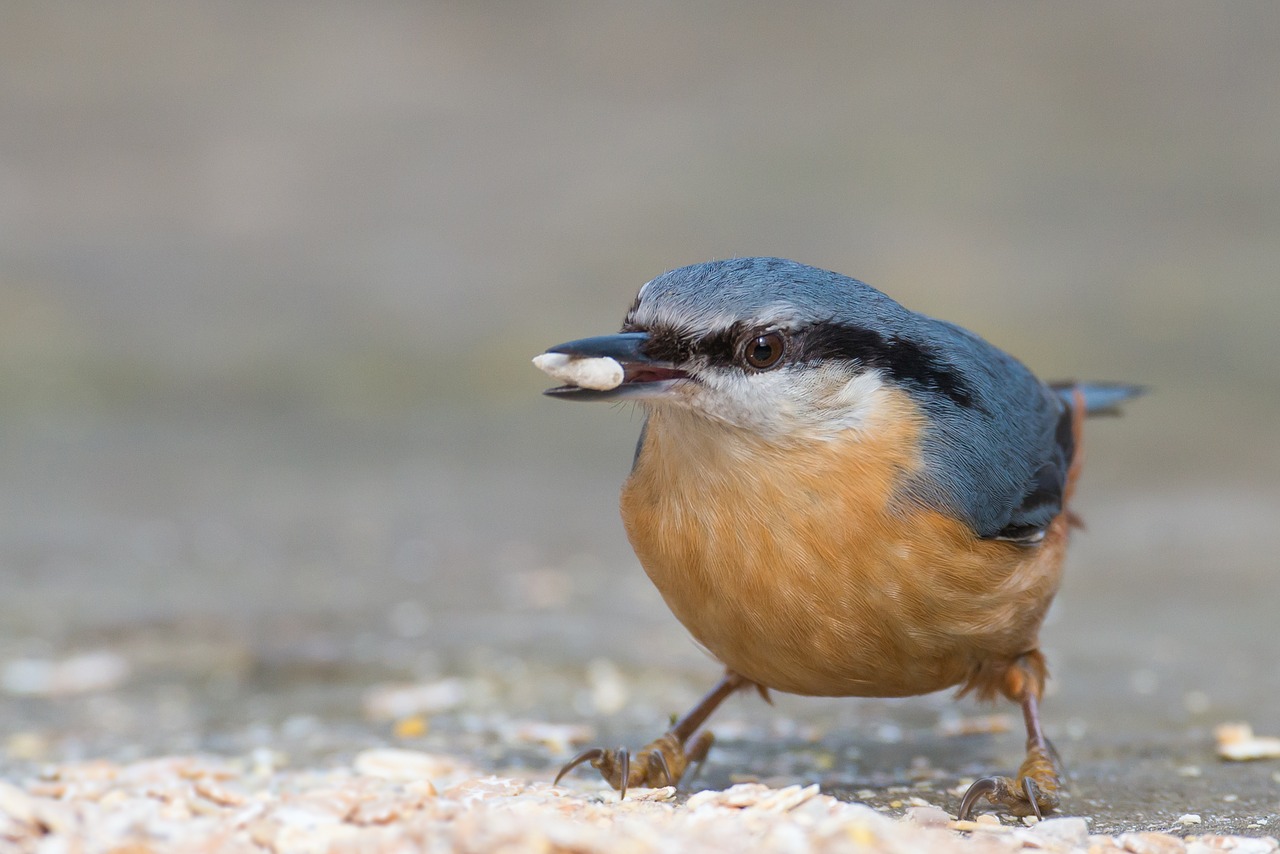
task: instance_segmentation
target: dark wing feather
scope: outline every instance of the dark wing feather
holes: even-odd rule
[[[1062,510],[1067,474],[1076,450],[1072,428],[1072,411],[1069,405],[1064,405],[1058,418],[1050,459],[1041,464],[1028,484],[1026,491],[1013,509],[1008,523],[995,534],[995,538],[1027,543],[1039,541],[1050,523]]]
[[[1077,450],[1073,422],[1074,407],[1083,404],[1085,416],[1119,414],[1119,404],[1145,393],[1146,389],[1142,386],[1114,383],[1051,383],[1050,387],[1064,405],[1057,421],[1051,448],[1052,457],[1037,469],[1026,492],[1013,510],[1009,523],[996,534],[997,538],[1030,543],[1041,539],[1047,526],[1063,510],[1063,499],[1069,471]]]

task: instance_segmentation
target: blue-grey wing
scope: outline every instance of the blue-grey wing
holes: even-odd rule
[[[1027,543],[1039,542],[1050,523],[1062,512],[1068,473],[1076,451],[1071,404],[1064,401],[1057,420],[1052,443],[1047,447],[1048,457],[1037,467],[1011,511],[1008,522],[993,534],[982,534],[991,537]]]
[[[1070,404],[1011,356],[964,329],[945,322],[923,319],[917,331],[938,356],[938,369],[955,375],[967,391],[967,402],[925,390],[916,392],[929,421],[923,443],[924,471],[912,490],[914,497],[966,521],[978,537],[1034,542],[1062,510],[1067,476],[1074,453]]]
[[[1037,468],[1024,493],[1013,508],[1009,521],[994,537],[1022,542],[1035,542],[1042,538],[1048,525],[1062,511],[1068,473],[1076,453],[1074,429],[1074,408],[1083,405],[1085,416],[1120,414],[1119,405],[1146,392],[1145,387],[1129,384],[1056,382],[1048,385],[1063,406],[1058,416],[1052,443],[1047,446],[1049,457]]]

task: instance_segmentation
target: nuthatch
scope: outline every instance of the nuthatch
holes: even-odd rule
[[[620,504],[626,531],[640,562],[681,624],[727,669],[722,681],[664,735],[639,751],[588,749],[559,772],[589,761],[614,787],[676,785],[690,763],[704,759],[712,738],[698,729],[727,696],[744,687],[820,696],[894,697],[929,693],[954,686],[988,700],[1000,694],[1022,706],[1028,736],[1026,760],[1013,778],[994,776],[975,781],[962,799],[958,814],[967,818],[982,797],[1016,815],[1043,814],[1058,805],[1061,781],[1038,715],[1047,670],[1037,636],[1059,581],[1072,515],[1066,508],[1080,470],[1083,417],[1111,410],[1143,389],[1119,384],[1044,384],[1018,361],[966,329],[912,312],[861,281],[775,257],[704,263],[667,272],[640,288],[619,333],[561,344],[534,361],[568,384],[546,392],[563,400],[634,400],[648,413]]]

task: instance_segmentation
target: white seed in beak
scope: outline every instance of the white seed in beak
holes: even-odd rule
[[[624,377],[624,372],[621,364],[613,358],[603,357],[576,358],[569,355],[557,353],[545,353],[533,358],[533,364],[541,370],[561,382],[586,389],[603,391],[612,390],[622,384]]]

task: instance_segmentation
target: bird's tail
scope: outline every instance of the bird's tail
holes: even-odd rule
[[[1084,404],[1084,414],[1088,416],[1099,415],[1120,415],[1120,404],[1144,394],[1149,390],[1146,386],[1118,383],[1096,382],[1057,382],[1050,384],[1052,389],[1065,401],[1074,407],[1081,398]]]

